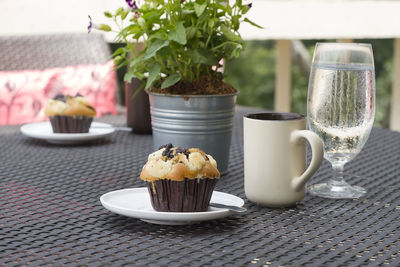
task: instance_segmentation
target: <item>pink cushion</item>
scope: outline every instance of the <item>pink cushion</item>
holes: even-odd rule
[[[116,114],[115,101],[115,95],[117,88],[117,84],[113,61],[111,60],[104,64],[81,65],[58,68],[39,70],[9,71],[0,71],[0,125],[11,124],[18,124],[48,120],[44,114],[44,109],[48,99],[53,97],[60,93],[63,94],[75,95],[79,92],[82,95],[96,108],[97,117],[109,113]]]

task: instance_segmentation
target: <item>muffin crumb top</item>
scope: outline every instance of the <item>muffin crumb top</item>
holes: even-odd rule
[[[49,100],[46,106],[45,111],[45,115],[49,117],[58,116],[85,116],[94,117],[96,114],[95,108],[87,102],[87,101],[83,96],[78,93],[76,96],[65,95],[61,94],[56,95],[54,98]]]
[[[194,179],[197,178],[219,178],[220,174],[217,168],[217,164],[214,158],[210,155],[208,155],[198,148],[192,148],[188,149],[180,147],[175,147],[171,144],[167,144],[162,146],[156,151],[148,156],[148,161],[144,166],[141,173],[140,178],[146,181],[153,181],[159,179],[168,179],[178,181],[184,180],[184,178]]]

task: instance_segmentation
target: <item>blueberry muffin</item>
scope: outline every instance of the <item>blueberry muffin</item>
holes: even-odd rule
[[[49,117],[52,127],[54,133],[88,133],[90,126],[92,122],[93,118],[96,114],[95,108],[89,104],[83,96],[79,94],[75,96],[66,95],[58,94],[54,99],[50,99],[47,104],[45,110],[45,115]]]
[[[159,150],[149,155],[147,163],[143,167],[140,177],[142,180],[146,181],[153,208],[157,211],[174,212],[199,212],[207,210],[216,182],[220,178],[220,174],[217,168],[217,164],[213,157],[204,153],[203,151],[197,148],[186,149],[179,147],[173,147],[171,143],[158,148]]]

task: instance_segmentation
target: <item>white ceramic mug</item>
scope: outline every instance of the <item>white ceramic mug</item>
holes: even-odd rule
[[[271,112],[267,113],[248,114],[244,118],[244,180],[246,197],[251,201],[260,205],[272,207],[283,207],[292,206],[303,199],[306,193],[305,185],[308,180],[317,170],[321,164],[323,157],[323,146],[322,142],[316,134],[306,129],[306,120],[304,116],[296,113],[283,113]],[[312,158],[310,164],[306,170],[306,146],[305,139],[310,143],[312,152]]]

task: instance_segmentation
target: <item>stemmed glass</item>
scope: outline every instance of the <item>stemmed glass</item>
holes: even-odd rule
[[[364,188],[357,186],[352,186],[345,182],[343,175],[344,165],[355,157],[361,150],[368,138],[373,125],[375,109],[375,74],[372,48],[370,44],[343,43],[317,43],[314,52],[308,88],[307,113],[308,124],[310,129],[320,136],[324,144],[324,157],[333,165],[334,177],[325,183],[315,184],[308,187],[308,191],[313,195],[329,198],[358,198],[367,192]]]

